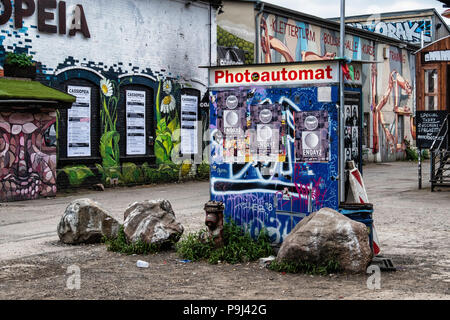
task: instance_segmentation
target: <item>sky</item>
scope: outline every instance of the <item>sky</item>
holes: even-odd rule
[[[441,14],[446,10],[441,2],[434,0],[351,0],[347,0],[345,6],[346,16],[372,14],[387,12],[404,11],[410,10],[435,8],[438,13]],[[340,16],[340,0],[263,0],[263,1],[305,13],[317,16],[323,18],[331,18]],[[450,19],[442,17],[447,24],[450,24]]]

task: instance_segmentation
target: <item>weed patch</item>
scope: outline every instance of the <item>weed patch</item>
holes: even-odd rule
[[[176,244],[177,253],[180,257],[194,261],[206,260],[211,264],[217,264],[219,261],[234,264],[244,262],[254,261],[260,258],[269,256],[273,254],[273,249],[270,244],[270,240],[266,231],[262,230],[255,241],[248,232],[245,232],[238,226],[232,222],[224,224],[224,246],[221,248],[215,248],[213,241],[207,237],[207,230],[202,230],[199,232],[189,234],[187,237]]]
[[[134,254],[144,255],[148,254],[152,254],[161,251],[162,247],[158,245],[154,244],[149,244],[141,240],[133,243],[130,243],[127,241],[123,226],[122,225],[119,227],[118,236],[112,239],[104,237],[103,241],[106,245],[108,251],[117,252],[129,255]]]
[[[273,271],[291,273],[303,273],[311,275],[324,275],[341,272],[340,264],[334,259],[330,259],[327,263],[321,265],[317,265],[309,263],[303,262],[285,262],[287,261],[279,262],[275,260],[270,263],[269,269]]]

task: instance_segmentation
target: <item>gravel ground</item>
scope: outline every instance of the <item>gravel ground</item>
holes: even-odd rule
[[[214,299],[262,300],[337,299],[450,299],[450,190],[431,193],[428,184],[424,184],[425,189],[417,190],[417,165],[413,163],[399,162],[386,164],[369,164],[364,167],[364,178],[370,202],[374,204],[374,217],[383,255],[391,259],[397,268],[397,272],[382,272],[381,277],[381,289],[370,291],[367,287],[368,275],[354,275],[340,274],[324,276],[279,273],[260,267],[258,262],[234,265],[225,264],[211,265],[204,262],[182,264],[174,251],[144,256],[129,256],[108,252],[104,245],[69,246],[59,243],[56,233],[56,225],[66,205],[75,198],[89,197],[104,204],[119,221],[123,220],[122,214],[128,203],[132,201],[164,197],[171,201],[179,219],[189,232],[202,228],[204,221],[203,205],[208,199],[208,182],[201,182],[110,190],[103,192],[80,192],[55,198],[0,205],[0,299],[181,299],[185,300]],[[72,274],[67,272],[69,267],[76,265],[80,270],[80,289],[71,290],[66,286]],[[140,259],[149,262],[150,266],[146,269],[136,268],[136,261]]]

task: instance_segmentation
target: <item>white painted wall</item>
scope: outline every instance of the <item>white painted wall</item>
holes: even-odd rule
[[[37,26],[37,9],[33,16],[24,19],[24,30],[9,38],[4,32],[0,34],[6,37],[0,43],[6,47],[16,45],[22,46],[26,44],[31,45],[35,60],[41,62],[50,69],[49,73],[58,73],[61,63],[69,56],[78,61],[77,66],[85,66],[89,60],[99,66],[103,62],[103,70],[119,69],[113,65],[123,62],[122,73],[139,74],[149,67],[154,73],[179,79],[181,83],[193,81],[207,85],[207,70],[197,68],[201,65],[208,65],[210,57],[210,38],[209,5],[205,3],[196,3],[186,6],[187,1],[169,0],[66,0],[68,16],[70,9],[77,4],[83,5],[91,36],[88,40],[80,32],[75,36],[42,33],[31,26]],[[0,26],[0,30],[4,30],[10,33],[15,31],[12,20],[8,24]],[[216,31],[215,11],[211,10],[212,29]],[[213,50],[211,60],[216,61],[216,50]],[[215,35],[211,47],[216,48]],[[25,43],[25,39],[30,39],[31,43]],[[137,67],[138,71],[133,71],[131,67]],[[57,21],[57,10],[54,10],[55,16]],[[4,8],[0,4],[0,12]],[[19,45],[19,41],[23,41],[23,45]]]

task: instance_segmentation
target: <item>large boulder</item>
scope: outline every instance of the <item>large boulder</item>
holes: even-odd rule
[[[170,202],[166,200],[148,200],[146,201],[132,203],[126,210],[124,214],[124,232],[129,242],[136,242],[141,240],[148,244],[165,245],[170,244],[179,240],[184,231],[184,227],[177,221]]]
[[[369,244],[369,236],[367,228],[364,224],[350,219],[342,214],[329,208],[323,208],[300,221],[286,238],[281,246],[277,256],[277,261],[301,262],[319,265],[323,265],[332,260],[339,262],[341,269],[346,272],[355,273],[365,273],[368,265],[371,262],[373,254]]]
[[[67,207],[59,223],[57,230],[58,235],[61,241],[68,244],[93,243],[101,242],[103,236],[110,238],[115,238],[118,234],[120,223],[110,216],[106,210],[101,207],[98,203],[90,199],[79,199],[70,203]]]

